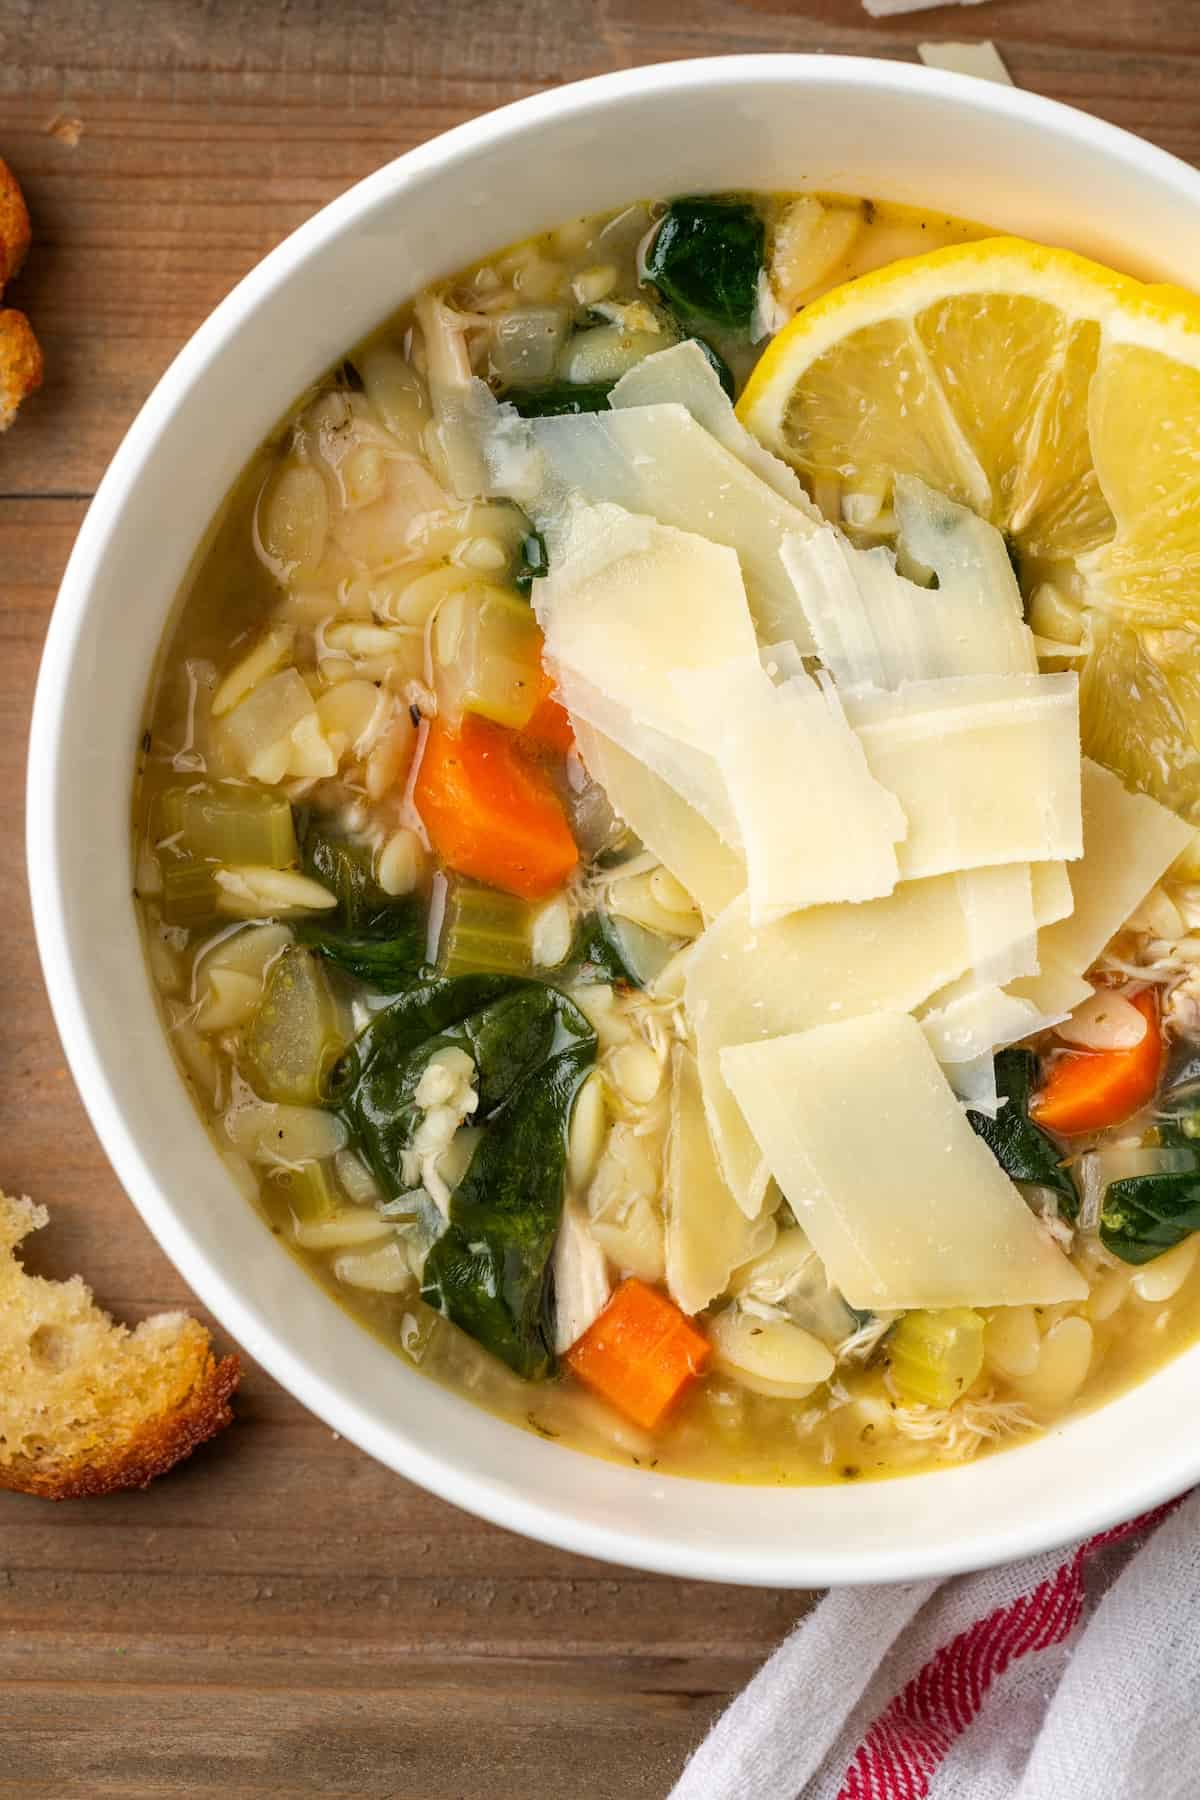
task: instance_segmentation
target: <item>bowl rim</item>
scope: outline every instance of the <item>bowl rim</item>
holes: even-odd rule
[[[102,1149],[148,1228],[202,1302],[247,1353],[304,1406],[371,1456],[454,1505],[560,1549],[647,1571],[726,1582],[804,1587],[902,1581],[944,1576],[1049,1549],[1098,1531],[1174,1497],[1200,1475],[1200,1447],[1144,1470],[1125,1467],[1111,1489],[1050,1505],[1040,1518],[980,1533],[969,1524],[951,1543],[909,1543],[901,1562],[893,1545],[797,1551],[785,1565],[750,1542],[676,1545],[654,1531],[580,1524],[561,1509],[457,1465],[450,1449],[433,1449],[403,1425],[386,1427],[330,1387],[322,1370],[281,1346],[217,1264],[199,1256],[125,1120],[97,1046],[70,952],[57,838],[61,704],[89,604],[92,576],[116,534],[122,510],[173,411],[249,311],[387,194],[496,140],[555,121],[579,107],[638,95],[714,90],[726,83],[857,84],[885,95],[956,97],[1004,121],[1036,123],[1098,151],[1106,150],[1200,209],[1200,172],[1131,133],[1046,97],[915,64],[847,55],[760,53],[651,64],[566,84],[475,117],[396,157],[321,208],[246,274],[181,347],[139,410],[97,486],[67,563],[49,623],[35,693],[28,755],[26,853],[36,937],[45,984],[68,1064]],[[937,1480],[952,1481],[956,1470],[938,1470]]]

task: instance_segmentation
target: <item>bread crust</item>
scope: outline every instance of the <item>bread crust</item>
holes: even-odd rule
[[[178,1407],[142,1423],[134,1433],[107,1448],[105,1456],[70,1467],[49,1462],[0,1464],[0,1488],[54,1500],[84,1498],[148,1486],[152,1480],[170,1470],[232,1421],[231,1398],[238,1386],[241,1373],[240,1359],[232,1354],[218,1360],[208,1348],[197,1378]]]
[[[21,189],[8,165],[0,157],[0,289],[17,274],[28,250],[31,237],[30,219]]]
[[[0,431],[5,430],[12,422],[22,401],[42,384],[44,368],[42,353],[26,315],[14,309],[0,309]]]

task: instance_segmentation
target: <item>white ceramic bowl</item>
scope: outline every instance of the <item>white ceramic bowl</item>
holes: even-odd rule
[[[29,769],[28,858],[40,952],[64,1047],[99,1137],[145,1221],[196,1292],[246,1350],[329,1425],[405,1476],[490,1519],[574,1551],[690,1577],[801,1586],[920,1578],[996,1562],[1100,1528],[1182,1490],[1200,1475],[1200,1437],[1192,1424],[1200,1348],[1107,1407],[995,1459],[934,1475],[834,1489],[736,1488],[658,1476],[593,1460],[520,1432],[421,1378],[352,1323],[283,1252],[231,1184],[165,1049],[130,906],[129,794],[144,696],[175,590],[219,500],[259,440],[309,381],[421,284],[532,231],[642,195],[730,188],[836,190],[924,204],[1072,246],[1139,272],[1200,286],[1200,175],[1163,153],[1094,119],[1022,92],[907,65],[853,59],[774,56],[689,62],[600,78],[519,103],[457,129],[394,162],[319,213],[244,280],[183,349],[137,418],[101,484],[71,557],[51,624],[36,698]]]

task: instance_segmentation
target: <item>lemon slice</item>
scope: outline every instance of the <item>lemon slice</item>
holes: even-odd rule
[[[1200,818],[1200,404],[1200,299],[1179,289],[1144,284],[1075,255],[1011,238],[994,237],[898,262],[830,292],[797,315],[764,352],[737,407],[741,421],[804,476],[823,505],[849,519],[885,518],[894,475],[912,474],[981,514],[1007,534],[1028,592],[1049,583],[1083,609],[1082,714],[1086,749],[1157,797]]]

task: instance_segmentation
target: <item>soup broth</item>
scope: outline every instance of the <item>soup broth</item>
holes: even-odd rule
[[[698,421],[656,380],[654,358],[693,343],[717,393],[739,394],[789,321],[859,276],[989,235],[985,228],[860,197],[735,196],[636,204],[503,249],[407,304],[296,404],[231,492],[180,599],[151,694],[133,801],[137,902],[170,1049],[244,1198],[341,1307],[423,1373],[543,1437],[663,1472],[744,1482],[835,1482],[907,1473],[987,1452],[1101,1402],[1176,1353],[1200,1326],[1200,1272],[1181,1187],[1193,1172],[1195,895],[1187,832],[1167,847],[1052,1026],[1022,988],[1047,972],[980,975],[975,985],[1027,1006],[1037,1029],[995,1034],[983,1059],[939,1057],[987,1147],[1018,1186],[1066,1297],[995,1301],[986,1280],[963,1302],[869,1304],[840,1290],[770,1133],[746,1108],[764,1163],[742,1189],[732,1172],[743,1116],[720,1114],[726,1063],[708,1058],[697,968],[759,865],[702,812],[718,734],[703,748],[604,688],[599,662],[576,669],[537,590],[565,584],[565,535],[543,521],[585,461],[599,472],[586,502],[658,572],[644,597],[747,575],[764,707],[797,683],[856,691],[826,650],[769,630],[777,563],[756,578],[740,524],[681,525],[704,464],[671,460],[657,518],[639,451],[585,436],[587,421],[641,417],[692,456],[697,431],[756,483],[742,520],[820,508],[843,549],[934,601],[951,587],[905,540],[889,480],[921,472],[904,449],[883,484],[859,443],[777,475],[725,412]],[[1086,651],[1085,690],[1115,643],[1077,631],[1082,603],[1045,515],[1043,536],[1004,529],[1047,693],[1065,707]],[[1056,1090],[1082,1061],[1135,1055],[1153,1041],[1148,1087],[1083,1124]],[[913,384],[912,440],[931,437],[917,391],[924,365],[871,323],[881,381]],[[621,816],[642,746],[672,827]],[[1129,1221],[1150,1180],[1173,1180],[1171,1224],[1139,1236]],[[748,715],[720,739],[729,794],[752,739]],[[895,1011],[916,1014],[964,975],[962,963]],[[1000,1093],[965,1087],[967,1061],[994,1066]],[[1112,742],[1086,742],[1084,747],[1142,789]],[[784,930],[768,907],[738,943],[758,955],[757,930]],[[581,637],[603,594],[585,569]],[[882,1099],[863,1092],[856,1131],[871,1133]],[[649,384],[623,412],[615,386],[633,375]],[[703,894],[679,878],[689,856],[706,871]],[[1184,815],[1190,797],[1150,789]]]

